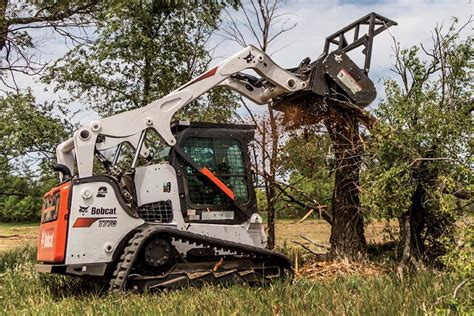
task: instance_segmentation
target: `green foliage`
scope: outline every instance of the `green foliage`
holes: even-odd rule
[[[380,121],[373,129],[362,183],[363,203],[373,215],[389,218],[398,218],[410,212],[412,217],[418,216],[421,220],[413,233],[419,233],[427,251],[433,250],[438,255],[444,253],[442,243],[452,235],[452,225],[456,220],[466,204],[455,198],[462,192],[472,191],[471,177],[472,173],[472,116],[472,38],[461,39],[454,23],[444,34],[442,29],[435,30],[437,37],[432,49],[427,51],[420,46],[397,50],[395,69],[401,80],[389,80],[385,83],[386,91],[386,98],[374,112]]]
[[[288,188],[288,192],[299,200],[306,204],[315,206],[319,205],[330,204],[334,182],[333,176],[329,167],[330,161],[329,162],[331,143],[328,136],[319,134],[313,131],[303,131],[291,136],[282,149],[280,156],[280,177],[288,177],[288,184],[292,186]],[[279,213],[279,217],[301,217],[308,211],[307,208],[291,203],[281,194],[277,204],[277,209],[282,209]]]
[[[468,220],[460,227],[458,241],[456,244],[450,244],[451,248],[447,255],[442,258],[448,270],[452,271],[458,279],[463,280],[467,278],[471,278],[474,274],[474,263],[472,259],[474,258],[474,224],[472,219]]]
[[[55,148],[66,136],[68,124],[55,117],[52,105],[36,105],[30,90],[20,93],[10,93],[0,98],[0,173],[1,177],[0,186],[0,221],[29,221],[38,219],[44,191],[49,189],[52,175],[51,166],[54,162]]]
[[[59,119],[54,115],[55,109],[53,105],[49,104],[40,105],[35,103],[35,100],[30,90],[19,93],[9,93],[4,96],[0,97],[0,153],[3,156],[0,161],[2,171],[14,169],[15,170],[21,170],[23,166],[28,170],[32,169],[31,166],[36,163],[45,166],[54,161],[56,145],[62,141],[67,135],[67,131],[71,126],[65,121]]]
[[[471,85],[472,57],[472,38],[457,44],[450,30],[447,36],[445,45],[450,45],[450,54],[447,59],[449,71],[444,79],[437,73],[430,74],[431,67],[440,67],[440,60],[423,61],[419,53],[419,46],[400,51],[402,62],[412,74],[412,84],[408,91],[403,89],[396,80],[386,81],[386,99],[375,111],[380,121],[372,132],[372,141],[369,151],[371,160],[368,164],[370,168],[366,175],[366,182],[371,184],[368,194],[374,198],[366,200],[374,203],[372,209],[395,217],[407,208],[416,181],[415,170],[420,167],[422,161],[428,161],[429,169],[437,173],[437,187],[428,186],[432,198],[440,202],[444,192],[440,189],[452,190],[457,180],[467,184],[470,173],[471,146],[470,139],[472,103],[470,99],[472,95]],[[445,88],[445,93],[440,92]]]
[[[461,221],[459,221],[460,226],[457,231],[456,242],[454,243],[446,241],[447,248],[447,252],[441,259],[446,268],[446,272],[450,274],[450,277],[454,279],[458,284],[453,292],[452,297],[448,297],[444,300],[450,307],[455,309],[461,313],[467,315],[473,312],[474,308],[472,302],[474,302],[472,293],[474,293],[474,281],[473,277],[474,273],[474,263],[472,259],[474,256],[474,222],[471,214],[471,216],[467,216]],[[465,305],[461,296],[465,293],[470,294],[471,305]]]
[[[474,294],[474,282],[473,278],[474,272],[474,264],[473,260],[474,256],[474,223],[471,218],[467,217],[461,224],[458,234],[456,243],[447,243],[448,251],[441,259],[452,279],[459,282],[457,293],[462,292]],[[450,301],[453,304],[460,310],[467,312],[466,308],[459,299],[458,294],[456,293]]]
[[[265,210],[267,210],[267,201],[266,197],[265,190],[261,189],[256,189],[256,195],[257,203],[257,207],[261,214],[262,215],[263,215]]]
[[[10,174],[3,177],[0,183],[0,222],[21,222],[38,221],[40,217],[40,213],[42,208],[42,195],[56,185],[56,178],[42,178],[38,179],[28,174],[25,176]]]
[[[83,279],[53,275],[40,275],[33,270],[34,247],[20,249],[7,253],[0,254],[0,270],[2,274],[0,281],[0,303],[3,313],[26,314],[118,314],[199,315],[224,315],[239,314],[263,315],[286,314],[308,315],[317,314],[332,315],[336,314],[375,315],[413,314],[434,313],[438,308],[447,311],[455,311],[460,306],[468,307],[469,301],[469,293],[461,293],[459,297],[459,305],[450,305],[443,303],[443,298],[450,296],[455,285],[452,280],[441,274],[423,272],[416,276],[409,277],[402,282],[395,276],[390,275],[368,278],[364,276],[341,277],[333,280],[320,281],[298,278],[293,282],[280,282],[267,287],[251,287],[243,285],[236,285],[227,287],[209,286],[149,294],[110,295],[105,293],[106,285],[102,286]]]
[[[57,84],[55,91],[66,90],[71,97],[63,102],[69,103],[78,102],[89,105],[102,116],[107,116],[130,109],[144,106],[154,100],[164,96],[201,73],[207,70],[212,57],[207,45],[210,37],[217,28],[221,11],[226,4],[214,2],[197,3],[191,2],[174,3],[168,6],[158,1],[133,0],[108,2],[103,11],[99,13],[94,42],[87,45],[81,45],[73,49],[49,68],[49,73],[42,79],[47,83]],[[194,120],[225,121],[230,117],[236,106],[236,98],[231,92],[217,89],[211,92],[204,98],[184,108],[177,118],[190,117]]]

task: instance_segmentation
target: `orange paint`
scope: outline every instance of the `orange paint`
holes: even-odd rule
[[[218,66],[215,67],[202,74],[198,77],[180,88],[180,90],[184,89],[184,88],[202,80],[213,76],[216,74],[218,67]]]
[[[65,255],[68,221],[68,214],[69,212],[68,205],[69,194],[71,182],[65,182],[44,195],[44,200],[49,202],[43,204],[42,219],[39,234],[37,256],[37,260],[42,262],[59,263],[64,261]]]
[[[102,218],[77,218],[73,225],[74,228],[85,228],[90,227],[93,223]]]
[[[205,167],[201,169],[200,172],[207,177],[223,191],[230,199],[235,200],[235,197],[233,191],[225,184],[212,173],[208,168]]]

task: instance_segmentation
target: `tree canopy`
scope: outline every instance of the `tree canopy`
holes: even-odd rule
[[[212,59],[212,52],[210,38],[220,23],[220,12],[226,5],[213,2],[205,3],[181,3],[166,5],[160,2],[136,0],[132,1],[114,1],[98,15],[97,27],[94,35],[95,39],[90,43],[76,47],[50,67],[48,73],[44,78],[45,83],[56,85],[55,91],[65,91],[70,95],[63,100],[67,103],[79,102],[91,108],[102,116],[106,116],[123,111],[143,106],[167,94],[207,69]],[[202,99],[183,109],[181,115],[193,113],[193,120],[205,119],[209,121],[225,121],[232,115],[236,103],[231,92],[215,89]]]
[[[396,60],[394,71],[399,76],[385,82],[386,98],[375,111],[379,121],[372,131],[363,191],[364,202],[373,214],[388,218],[397,218],[401,220],[402,240],[406,241],[406,256],[419,260],[430,262],[444,253],[443,243],[453,238],[452,234],[455,223],[467,206],[461,199],[469,199],[472,191],[472,114],[474,108],[472,100],[472,36],[464,39],[458,35],[463,28],[454,24],[446,30],[442,27],[435,29],[432,47],[428,48],[421,45],[402,50],[398,45],[395,46]]]

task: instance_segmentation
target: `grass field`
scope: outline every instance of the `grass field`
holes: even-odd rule
[[[389,271],[381,275],[354,274],[349,276],[337,276],[325,279],[311,279],[306,275],[298,276],[291,282],[281,282],[265,287],[251,287],[243,285],[235,285],[227,287],[217,286],[210,286],[157,293],[117,295],[107,294],[106,286],[77,278],[52,275],[41,275],[33,271],[35,253],[34,242],[37,226],[33,225],[0,225],[1,236],[21,235],[16,244],[2,247],[11,249],[0,252],[0,314],[43,314],[54,315],[65,314],[88,315],[271,315],[416,315],[429,313],[454,314],[461,308],[467,313],[473,311],[471,294],[461,291],[456,301],[451,297],[458,282],[439,272],[424,271],[412,276],[408,276],[402,281],[393,273]],[[280,234],[279,243],[296,239],[301,233],[321,242],[327,242],[327,227],[321,222],[312,222],[297,224],[286,221],[280,221],[277,228]],[[374,231],[382,230],[384,225],[372,224]],[[1,238],[0,243],[4,245],[5,238]],[[369,227],[367,233],[368,239],[371,233]]]
[[[54,315],[65,314],[88,315],[274,315],[414,315],[437,312],[445,314],[462,306],[466,309],[469,303],[469,294],[462,292],[457,302],[451,298],[456,282],[440,274],[426,271],[402,281],[390,273],[376,277],[357,275],[317,281],[302,277],[295,278],[293,282],[282,282],[262,288],[237,285],[228,287],[210,286],[150,294],[109,295],[100,285],[76,278],[36,274],[33,270],[34,247],[26,247],[0,254],[0,310],[5,314],[43,314]]]

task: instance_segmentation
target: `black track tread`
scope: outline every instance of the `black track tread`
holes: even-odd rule
[[[143,243],[152,230],[153,229],[147,228],[143,229],[138,229],[134,236],[129,240],[127,245],[124,250],[117,264],[117,266],[111,278],[109,291],[113,293],[120,293],[125,291],[125,284],[131,269],[136,259],[140,247]]]
[[[228,241],[175,229],[145,224],[138,228],[134,236],[130,239],[121,256],[110,282],[110,291],[114,293],[125,292],[127,279],[134,264],[141,248],[148,237],[157,234],[171,238],[177,241],[185,242],[199,246],[206,246],[217,250],[230,252],[250,258],[261,259],[270,259],[275,262],[280,268],[282,272],[286,270],[292,274],[291,261],[283,254],[266,249]]]

